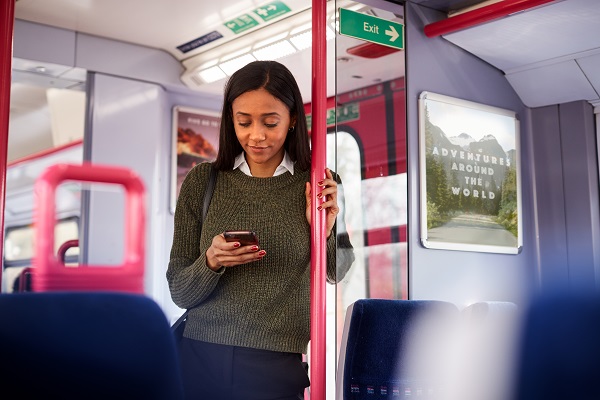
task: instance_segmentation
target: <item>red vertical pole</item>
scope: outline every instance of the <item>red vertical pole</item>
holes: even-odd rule
[[[311,299],[311,345],[310,360],[311,382],[310,396],[312,400],[326,400],[326,297],[325,293],[326,275],[326,251],[325,222],[324,211],[316,210],[320,200],[316,197],[319,191],[317,183],[325,177],[326,159],[326,104],[327,100],[326,81],[327,68],[326,63],[326,0],[312,0],[312,123],[311,136],[312,150],[311,183],[312,187],[311,194]]]
[[[3,255],[4,235],[4,217],[5,211],[6,179],[7,153],[10,104],[11,75],[12,67],[12,53],[15,0],[0,0],[1,3],[0,8],[0,256]],[[2,281],[2,269],[0,266],[0,284]]]

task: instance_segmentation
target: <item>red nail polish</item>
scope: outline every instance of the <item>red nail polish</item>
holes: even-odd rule
[[[267,253],[266,252],[265,250],[262,250],[258,252],[258,255],[262,257],[263,256]]]
[[[322,206],[318,206],[317,208],[320,212],[322,210]]]
[[[318,185],[323,185],[324,183],[324,181],[322,180],[318,182]]]
[[[259,249],[259,247],[255,245],[256,246],[252,246],[251,249],[253,251],[255,251]]]
[[[322,198],[323,194],[322,193],[318,193],[320,194],[317,194],[317,198]]]
[[[235,249],[236,248],[240,247],[240,243],[239,242],[235,242],[234,245]]]

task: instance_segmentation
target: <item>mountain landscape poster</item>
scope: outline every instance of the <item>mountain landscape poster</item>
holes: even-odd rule
[[[220,124],[220,117],[218,113],[180,106],[174,106],[173,111],[172,156],[171,197],[171,212],[174,213],[177,199],[183,181],[188,171],[197,164],[208,161],[215,161],[217,154]]]
[[[521,219],[521,197],[519,165],[519,124],[515,112],[429,92],[422,92],[419,101],[421,239],[424,246],[428,248],[518,254],[522,248]]]

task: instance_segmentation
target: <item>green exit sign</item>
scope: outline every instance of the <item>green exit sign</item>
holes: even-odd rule
[[[404,28],[403,24],[368,15],[362,13],[340,8],[339,11],[339,18],[340,34],[395,48],[404,49]]]
[[[231,30],[234,34],[238,34],[243,32],[256,26],[260,23],[257,21],[248,14],[243,14],[236,18],[225,23],[225,26]]]
[[[350,103],[343,105],[339,106],[336,108],[330,108],[326,110],[326,126],[332,126],[336,124],[336,119],[338,124],[355,120],[358,120],[360,117],[360,108],[359,103]],[[308,129],[311,130],[312,128],[312,114],[307,114],[307,121]]]
[[[291,11],[291,10],[287,5],[280,1],[273,1],[267,4],[266,4],[261,7],[252,11],[265,21],[265,22],[278,17]]]

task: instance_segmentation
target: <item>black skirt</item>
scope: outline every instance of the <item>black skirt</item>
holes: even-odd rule
[[[180,359],[185,395],[187,400],[293,400],[304,399],[304,390],[310,384],[306,368],[302,361],[302,355],[298,353],[288,353],[209,343],[190,339],[184,337],[179,344]]]

